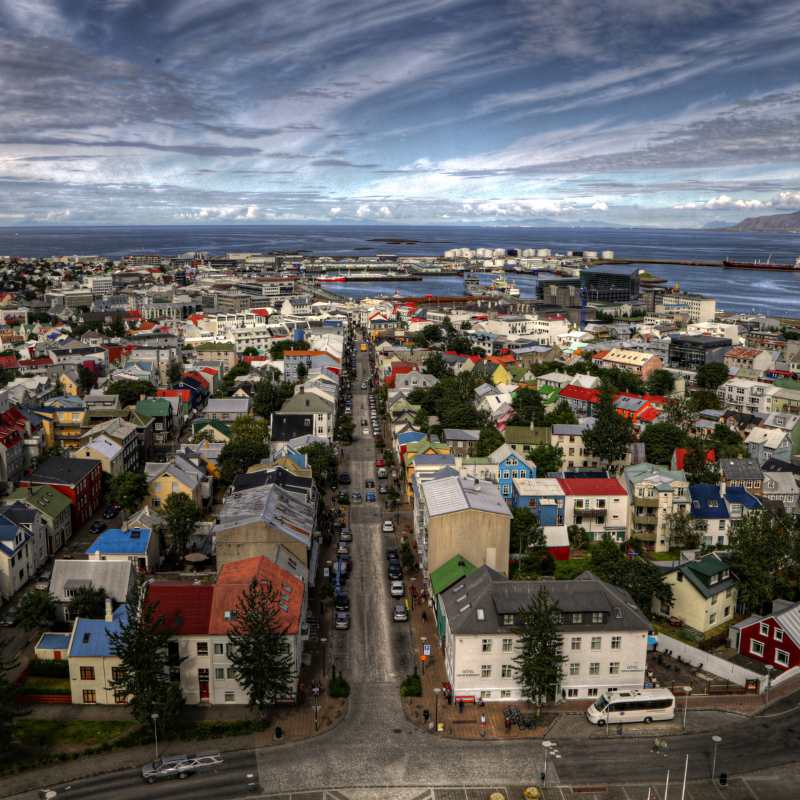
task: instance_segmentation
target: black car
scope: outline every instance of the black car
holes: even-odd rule
[[[396,547],[387,548],[386,556],[389,561],[399,561],[399,555],[398,551]]]
[[[390,561],[388,567],[388,575],[389,579],[394,580],[400,580],[403,575],[401,566],[399,562],[395,561]]]
[[[108,520],[112,519],[118,515],[121,509],[119,505],[113,504],[108,506],[104,509],[103,514],[104,519]]]
[[[99,520],[98,520],[90,525],[89,530],[93,534],[98,534],[104,531],[107,527],[105,523]]]
[[[351,482],[351,477],[349,473],[344,472],[339,475],[339,483],[345,485],[349,485]]]
[[[349,611],[350,607],[350,603],[349,598],[347,594],[340,593],[335,596],[335,611]]]

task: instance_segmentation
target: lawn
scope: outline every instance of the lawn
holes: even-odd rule
[[[591,558],[575,558],[565,561],[556,561],[554,575],[556,579],[563,580],[573,579],[583,572],[589,569]]]
[[[655,561],[674,561],[679,559],[679,551],[671,551],[659,552],[649,551],[645,554],[648,559]]]
[[[74,750],[77,746],[81,749],[89,748],[110,742],[132,730],[138,725],[132,721],[37,720],[33,719],[21,719],[15,723],[16,738],[24,745],[49,750]]]
[[[32,694],[44,694],[52,692],[62,693],[65,689],[68,694],[70,691],[70,682],[69,678],[34,676],[29,675],[25,680],[23,686],[23,690]]]

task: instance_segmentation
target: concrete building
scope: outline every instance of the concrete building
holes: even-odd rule
[[[778,387],[757,381],[741,378],[733,378],[720,385],[717,390],[717,394],[724,407],[751,414],[766,413],[775,410],[770,405],[770,397],[778,391]]]
[[[594,354],[592,358],[593,363],[602,368],[616,368],[631,372],[646,380],[653,371],[663,368],[662,359],[652,353],[616,348],[606,351],[601,351]]]
[[[599,541],[607,537],[622,543],[627,537],[629,498],[625,488],[617,478],[559,478],[558,481],[564,493],[564,523],[567,527],[577,525],[584,528],[590,540]]]
[[[668,361],[670,368],[695,371],[700,367],[709,363],[722,363],[726,352],[730,349],[732,342],[731,338],[723,338],[715,336],[695,334],[672,334],[669,336]]]
[[[99,461],[103,472],[111,477],[119,475],[126,471],[124,460],[124,451],[121,445],[107,437],[101,435],[92,439],[85,444],[70,453],[73,458],[92,459]]]
[[[688,322],[695,323],[713,322],[716,314],[716,299],[695,294],[681,293],[666,293],[661,296],[656,308],[659,312],[658,305],[663,308],[663,312],[672,315],[678,314],[687,318]]]

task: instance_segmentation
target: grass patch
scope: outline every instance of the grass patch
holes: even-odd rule
[[[52,750],[67,747],[79,746],[88,748],[107,743],[129,732],[138,725],[132,721],[100,721],[68,720],[64,721],[24,719],[16,721],[15,728],[16,739],[25,746]]]
[[[568,580],[573,579],[586,570],[590,569],[591,558],[578,558],[565,561],[555,561],[554,577],[559,580]]]
[[[647,551],[646,556],[649,560],[658,561],[671,561],[678,560],[679,556],[678,551],[671,551],[659,552]]]
[[[25,680],[22,687],[23,692],[31,694],[62,693],[65,691],[70,694],[70,683],[69,678],[34,676],[29,675]]]

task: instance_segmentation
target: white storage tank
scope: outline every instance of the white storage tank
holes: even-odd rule
[[[496,258],[499,257],[503,257],[507,254],[505,248],[494,248],[492,252],[492,256]]]
[[[536,255],[539,257],[550,257],[552,253],[549,248],[540,248],[536,250]]]
[[[522,256],[526,258],[534,257],[536,253],[537,252],[533,249],[531,248],[527,248],[522,251]]]
[[[601,257],[604,259],[614,259],[614,251],[612,250],[603,250],[601,253]]]
[[[585,250],[583,254],[584,259],[590,260],[594,260],[598,258],[598,252],[593,250]]]

